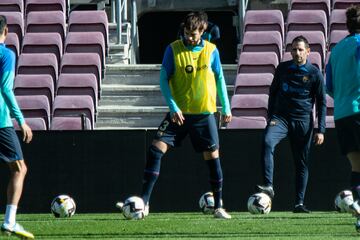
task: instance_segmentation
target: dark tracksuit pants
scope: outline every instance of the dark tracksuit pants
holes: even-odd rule
[[[311,117],[309,120],[300,120],[302,121],[287,119],[274,115],[269,122],[266,128],[263,140],[262,157],[262,162],[264,181],[264,185],[273,185],[274,160],[273,158],[276,145],[283,139],[288,136],[290,141],[291,148],[295,165],[296,174],[295,175],[296,193],[295,200],[295,204],[302,204],[304,201],[305,193],[308,180],[308,158],[312,139],[313,129],[313,121]]]

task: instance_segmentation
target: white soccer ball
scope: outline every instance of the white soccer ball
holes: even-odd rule
[[[268,214],[271,210],[272,203],[271,199],[267,194],[263,193],[256,193],[250,196],[247,203],[248,211],[253,214]]]
[[[335,207],[336,211],[341,212],[350,212],[350,208],[349,210],[350,205],[352,205],[354,201],[352,192],[349,190],[343,190],[336,195],[334,203],[335,203]]]
[[[55,217],[60,218],[70,217],[74,215],[76,210],[76,205],[74,199],[67,195],[60,195],[56,197],[55,197],[52,202],[51,205],[51,211]]]
[[[145,205],[142,198],[136,196],[132,196],[132,197],[127,198],[124,203],[123,210],[123,215],[124,215],[126,219],[131,220],[131,219],[138,220],[142,219],[145,217],[145,213],[144,211]]]
[[[200,197],[199,202],[199,206],[203,213],[206,214],[213,214],[214,212],[214,204],[215,206],[213,194],[212,192],[206,192]]]

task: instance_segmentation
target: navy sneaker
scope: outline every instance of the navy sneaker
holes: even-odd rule
[[[271,185],[267,186],[261,185],[257,185],[256,187],[256,191],[261,192],[266,194],[272,199],[274,198],[275,194],[272,186]]]
[[[299,205],[295,206],[294,211],[293,209],[293,213],[311,213],[311,211],[307,209],[304,205],[300,204],[302,205]]]

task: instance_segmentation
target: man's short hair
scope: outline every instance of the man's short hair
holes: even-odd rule
[[[0,16],[0,34],[3,34],[6,26],[7,26],[7,21],[5,16],[1,15]]]
[[[305,43],[305,47],[307,48],[311,48],[310,47],[308,40],[303,36],[301,35],[296,37],[295,37],[292,42],[292,44],[299,42],[303,42]]]
[[[346,23],[349,33],[360,33],[360,6],[358,5],[353,5],[346,9]]]
[[[198,12],[192,12],[187,15],[184,20],[183,23],[184,28],[190,31],[194,31],[198,30],[200,31],[204,31],[207,26],[208,18],[207,14],[205,12],[201,11],[196,11]]]

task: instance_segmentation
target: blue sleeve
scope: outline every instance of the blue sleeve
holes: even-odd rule
[[[160,88],[162,93],[169,108],[172,113],[180,111],[180,110],[171,94],[171,91],[169,85],[169,80],[171,76],[174,72],[174,61],[173,54],[172,50],[170,46],[168,46],[165,52],[160,73]]]
[[[328,94],[332,97],[333,97],[333,83],[332,78],[333,80],[332,75],[332,68],[330,59],[329,58],[328,65],[327,63],[325,71],[326,73],[326,90]]]
[[[0,85],[1,93],[6,104],[10,111],[11,116],[15,118],[17,121],[19,125],[21,125],[25,122],[23,116],[19,107],[18,106],[15,96],[13,92],[13,86],[15,74],[15,57],[14,53],[10,50],[6,53],[10,53],[9,54],[5,54],[3,55],[3,59],[1,59],[1,65],[0,69],[1,75]]]
[[[219,53],[217,49],[215,49],[212,54],[211,57],[211,67],[213,72],[214,72],[216,83],[217,91],[222,107],[222,114],[226,114],[227,115],[231,114],[230,106],[228,97],[226,84],[220,59]]]
[[[318,75],[317,79],[316,96],[316,105],[318,121],[318,132],[321,133],[325,133],[326,127],[326,120],[325,122],[326,114],[326,94],[325,90],[324,81],[322,74],[319,72],[316,74]]]
[[[358,34],[356,40],[357,38],[357,45],[356,58],[359,63],[360,61],[360,37]]]

